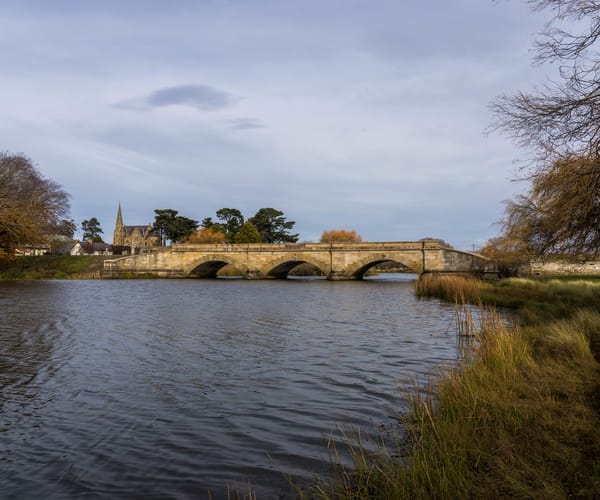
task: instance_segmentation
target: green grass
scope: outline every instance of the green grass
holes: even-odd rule
[[[161,277],[157,275],[158,274],[147,272],[139,273],[129,272],[119,273],[119,279],[157,279]]]
[[[451,302],[485,304],[497,307],[516,309],[525,324],[547,323],[549,320],[567,318],[582,308],[596,308],[600,310],[600,280],[587,277],[541,279],[510,278],[490,283],[467,277],[451,276],[426,276],[417,281],[416,292],[419,297],[431,296],[441,298]]]
[[[416,391],[411,400],[411,411],[401,419],[401,437],[372,453],[356,438],[346,441],[354,466],[343,467],[336,450],[333,461],[335,480],[329,483],[320,483],[311,492],[301,492],[299,496],[326,498],[424,498],[600,498],[600,283],[594,280],[508,280],[492,284],[457,277],[429,278],[417,285],[418,294],[441,296],[460,305],[468,299],[481,305],[483,318],[477,330],[473,352],[460,367],[447,371],[429,391]],[[508,326],[487,304],[518,308],[518,324]]]
[[[544,275],[536,276],[532,281],[544,282],[549,281],[562,281],[567,282],[588,281],[593,282],[600,283],[600,276],[596,275],[566,275]]]
[[[587,279],[568,280],[562,279],[556,279],[539,281],[516,278],[511,278],[500,282],[482,287],[481,292],[482,302],[497,306],[517,309],[523,322],[527,324],[545,323],[551,320],[561,319],[570,317],[582,308],[600,309],[600,281]]]
[[[22,257],[7,261],[0,260],[0,279],[81,279],[100,278],[104,260],[115,258],[111,256],[31,256],[29,257]]]

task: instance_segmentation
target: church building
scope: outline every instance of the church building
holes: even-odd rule
[[[127,246],[131,248],[131,254],[139,253],[143,249],[151,247],[155,247],[160,245],[160,241],[158,233],[154,231],[151,224],[146,225],[128,226],[123,224],[122,212],[120,203],[119,203],[113,239],[113,246]]]

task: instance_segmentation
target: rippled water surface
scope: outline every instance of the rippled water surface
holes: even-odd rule
[[[321,280],[253,281],[229,280],[74,281],[0,282],[0,496],[19,498],[116,497],[206,498],[210,489],[215,499],[225,496],[227,484],[250,482],[259,498],[287,498],[292,492],[285,475],[305,479],[329,474],[326,440],[339,424],[350,423],[370,430],[380,425],[390,425],[403,407],[404,395],[417,378],[424,379],[440,365],[455,362],[459,351],[452,331],[454,311],[436,301],[415,299],[413,285],[402,275],[383,275],[383,279],[334,283]]]

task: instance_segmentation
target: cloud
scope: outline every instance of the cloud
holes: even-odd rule
[[[346,227],[371,240],[408,239],[434,235],[461,246],[494,234],[491,223],[501,217],[502,201],[518,189],[506,179],[512,175],[517,149],[497,135],[482,135],[490,120],[487,104],[494,95],[537,82],[548,70],[529,67],[531,34],[544,24],[527,13],[525,2],[434,1],[424,8],[419,2],[379,1],[376,8],[367,2],[341,0],[292,2],[217,0],[201,2],[182,0],[176,10],[167,2],[136,0],[95,2],[29,0],[25,2],[0,2],[0,41],[12,49],[0,52],[2,96],[8,96],[0,110],[0,147],[27,153],[47,176],[60,182],[73,196],[74,219],[96,217],[111,227],[120,199],[128,223],[147,223],[156,208],[172,207],[187,217],[204,218],[223,206],[233,206],[250,215],[263,206],[274,206],[296,221],[302,239],[318,238],[324,228]],[[153,110],[160,110],[160,119],[148,119]]]
[[[207,85],[198,84],[196,85],[183,85],[171,86],[158,89],[144,97],[123,102],[117,106],[129,109],[148,109],[176,105],[189,107],[204,111],[217,111],[231,106],[234,101],[233,96],[227,92],[213,88]]]
[[[243,130],[264,128],[264,126],[257,120],[253,118],[239,118],[233,119],[227,122],[232,129],[237,130]]]

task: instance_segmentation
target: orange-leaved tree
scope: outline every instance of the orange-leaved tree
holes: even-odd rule
[[[226,236],[223,232],[218,230],[211,227],[207,227],[196,231],[189,236],[186,240],[187,243],[222,243],[226,240]]]
[[[325,243],[348,242],[363,242],[362,238],[355,230],[333,229],[331,230],[324,230],[319,241]]]

